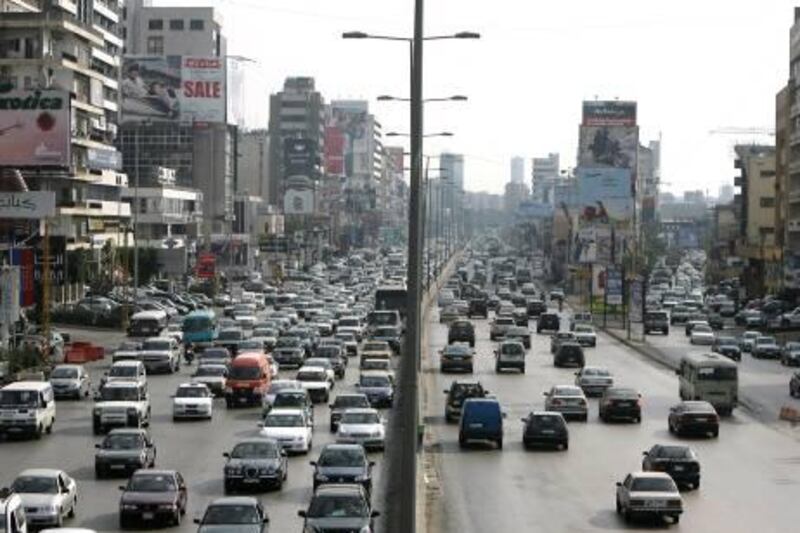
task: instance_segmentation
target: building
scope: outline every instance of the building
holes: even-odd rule
[[[722,184],[719,189],[717,202],[721,204],[729,204],[733,201],[734,197],[734,188],[732,184]]]
[[[722,280],[741,276],[742,262],[737,255],[737,244],[739,232],[739,226],[736,219],[736,210],[733,203],[715,205],[711,210],[710,237],[708,268],[708,274],[711,281],[715,283]]]
[[[452,153],[444,152],[439,155],[440,174],[443,180],[443,200],[445,212],[450,217],[455,229],[455,238],[460,242],[464,235],[464,159],[463,155]]]
[[[514,183],[520,184],[524,182],[525,174],[525,161],[523,157],[516,156],[511,159],[511,182]]]
[[[109,241],[119,243],[123,241],[130,215],[130,207],[120,199],[128,178],[121,170],[121,157],[114,145],[118,129],[118,100],[120,65],[123,42],[120,36],[119,4],[117,0],[96,0],[48,2],[37,0],[0,0],[0,85],[11,85],[15,90],[5,95],[39,98],[54,91],[68,99],[71,110],[62,122],[51,124],[63,126],[64,156],[45,165],[23,160],[5,169],[20,173],[27,189],[54,192],[56,200],[55,216],[49,226],[49,235],[59,238],[59,249],[52,249],[51,253],[60,254],[68,250],[93,248]],[[0,166],[8,163],[7,154],[0,154]]]
[[[527,186],[524,182],[518,183],[512,181],[507,183],[505,186],[504,199],[504,209],[508,214],[512,214],[516,212],[520,206],[520,204],[529,198],[530,192]]]
[[[781,278],[780,271],[781,251],[777,245],[776,234],[776,159],[774,146],[754,145],[736,145],[735,150],[737,157],[733,166],[741,171],[741,175],[734,178],[734,185],[740,188],[740,193],[735,196],[734,204],[739,225],[737,253],[746,263],[743,279],[745,280],[747,293],[750,297],[763,295],[767,292],[777,290]]]
[[[660,161],[661,141],[650,141],[647,146],[640,145],[637,160],[638,170],[637,174],[638,178],[638,198],[641,209],[641,221],[644,223],[651,223],[656,220],[658,207],[657,202],[659,190],[660,176]]]
[[[194,189],[187,189],[165,184],[161,186],[146,187],[132,188],[126,190],[123,195],[126,200],[130,201],[137,221],[137,237],[140,247],[170,249],[177,248],[185,248],[197,238],[202,217],[202,194]]]
[[[236,193],[256,196],[266,200],[269,194],[270,181],[269,170],[269,135],[267,129],[244,131],[240,130],[238,140],[238,166],[236,186]]]
[[[552,205],[554,204],[554,189],[560,177],[560,157],[558,153],[550,153],[545,157],[532,158],[532,184],[531,189],[532,199],[537,202],[546,203]]]
[[[212,7],[153,7],[150,0],[127,0],[125,14],[125,55],[154,56],[173,55],[207,57],[222,57],[226,55],[226,43],[222,28],[222,19],[220,13]]]

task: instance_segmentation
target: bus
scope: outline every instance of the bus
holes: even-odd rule
[[[730,415],[732,411],[738,405],[738,365],[726,357],[715,353],[695,353],[683,356],[676,373],[679,377],[679,392],[681,400],[695,400],[706,401],[712,404],[720,415]]]
[[[212,342],[216,339],[217,333],[217,318],[215,312],[210,309],[203,309],[190,312],[184,319],[182,327],[183,331],[183,342],[188,345],[196,343],[207,343]]]
[[[375,304],[374,309],[377,311],[398,311],[401,317],[406,317],[407,295],[407,289],[403,286],[386,286],[377,288],[375,295]]]

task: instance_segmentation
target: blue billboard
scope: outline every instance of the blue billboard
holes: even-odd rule
[[[626,224],[630,222],[633,217],[634,201],[632,185],[632,173],[630,169],[624,168],[593,168],[579,167],[576,172],[581,224],[608,224],[612,222]]]

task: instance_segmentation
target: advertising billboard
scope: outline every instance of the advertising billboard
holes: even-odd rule
[[[638,145],[638,127],[582,126],[580,130],[579,141],[579,157],[578,166],[595,168],[600,167],[611,167],[631,169],[635,171],[637,163]]]
[[[309,139],[299,138],[288,138],[284,140],[283,153],[284,173],[285,179],[294,176],[301,176],[312,178],[316,176],[316,161],[317,147],[315,142]]]
[[[90,168],[100,170],[106,169],[111,170],[120,170],[122,167],[122,154],[115,150],[107,150],[92,148],[88,148],[86,152],[87,156],[87,166]]]
[[[575,262],[586,264],[591,263],[606,264],[619,263],[621,259],[628,250],[628,233],[624,231],[617,231],[608,226],[587,226],[579,229],[576,233],[572,246],[572,255]]]
[[[326,174],[333,175],[344,175],[345,165],[345,134],[336,126],[326,126],[325,131],[324,166]]]
[[[636,102],[630,101],[583,101],[583,117],[582,124],[585,126],[635,126],[637,118],[637,106]]]
[[[314,189],[288,189],[284,195],[284,214],[289,215],[307,215],[314,212]]]
[[[216,256],[212,253],[205,252],[203,253],[199,253],[197,258],[196,271],[197,277],[203,279],[210,279],[215,277],[216,263]]]
[[[51,191],[28,191],[26,192],[0,192],[0,219],[4,218],[25,219],[39,219],[55,215],[55,192]]]
[[[344,136],[345,175],[349,177],[360,175],[370,175],[372,170],[370,166],[371,157],[370,150],[371,139],[369,134],[370,130],[369,124],[370,118],[366,108],[358,108],[355,104],[341,104],[343,107],[337,107],[335,102],[333,105],[330,125],[338,128]]]
[[[623,302],[623,285],[622,272],[618,268],[610,267],[606,270],[605,290],[606,292],[606,302],[610,305],[621,305]]]
[[[70,116],[70,97],[68,92],[59,90],[11,90],[0,93],[0,164],[13,167],[50,166],[67,167],[70,163],[70,139],[71,135]]]
[[[226,96],[224,59],[216,57],[162,56],[126,56],[123,61],[123,74],[120,86],[122,122],[155,121],[222,123],[226,121]]]
[[[608,224],[613,222],[621,224],[626,224],[633,218],[634,200],[631,188],[631,170],[624,168],[582,168],[576,169],[581,224]]]

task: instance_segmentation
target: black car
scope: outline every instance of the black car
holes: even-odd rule
[[[224,477],[224,489],[226,493],[244,489],[261,489],[266,487],[280,489],[287,478],[288,472],[288,463],[286,453],[275,439],[254,438],[238,442],[231,451],[223,454],[226,460],[223,471]]]
[[[297,368],[301,367],[306,357],[305,346],[303,340],[297,337],[285,336],[278,339],[272,353],[273,359],[283,368],[293,367]]]
[[[545,302],[541,300],[537,299],[529,299],[526,303],[526,310],[529,317],[539,317],[543,313],[547,312],[547,306]]]
[[[127,476],[138,469],[154,467],[156,458],[156,448],[148,431],[144,429],[134,428],[118,428],[110,431],[100,444],[95,444],[95,474],[98,479],[118,473]]]
[[[599,418],[604,422],[608,422],[614,420],[626,420],[633,421],[637,423],[641,423],[641,394],[636,390],[631,388],[615,387],[610,387],[605,390],[599,402]]]
[[[469,301],[469,306],[467,314],[468,319],[474,316],[480,316],[484,318],[488,318],[489,303],[488,299],[473,299]]]
[[[474,327],[470,321],[466,320],[455,320],[450,324],[448,332],[448,344],[455,342],[465,342],[469,343],[470,347],[474,347],[475,343],[475,336]]]
[[[512,312],[512,317],[516,326],[523,326],[527,328],[529,321],[529,317],[527,312],[524,307],[516,307]]]
[[[495,311],[500,307],[501,303],[501,300],[497,295],[493,295],[488,298],[487,302],[487,306],[489,310],[495,310]]]
[[[239,345],[245,338],[244,331],[240,328],[224,328],[219,331],[214,344],[219,347],[227,348],[232,355],[237,355]]]
[[[514,326],[507,328],[504,336],[504,340],[509,341],[520,341],[526,349],[530,349],[531,345],[531,335],[526,323],[524,326]]]
[[[453,381],[449,389],[443,391],[447,396],[445,406],[445,416],[446,422],[450,422],[457,421],[461,414],[461,409],[464,401],[469,398],[485,398],[489,391],[483,388],[482,384],[478,382]]]
[[[386,341],[396,354],[400,352],[401,344],[401,331],[399,327],[395,326],[378,326],[373,329],[370,339],[375,340]]]
[[[233,533],[268,533],[269,517],[260,502],[252,497],[238,496],[218,498],[212,501],[207,507],[202,518],[195,518],[194,522],[199,525],[196,533],[218,533],[222,532]]]
[[[440,371],[443,373],[450,371],[464,371],[469,373],[473,373],[474,363],[474,349],[465,343],[459,343],[457,344],[450,344],[444,347],[440,352]]]
[[[724,356],[736,361],[741,361],[741,349],[737,340],[733,337],[716,337],[712,349],[713,352],[719,353]]]
[[[719,433],[719,416],[713,405],[705,401],[684,401],[670,408],[668,419],[668,426],[669,432],[679,436],[688,435],[693,435],[718,437]]]
[[[576,341],[565,341],[560,343],[554,355],[553,363],[555,367],[576,366],[582,368],[585,364],[585,358],[583,348]]]
[[[317,461],[311,461],[310,465],[314,466],[313,485],[315,491],[321,484],[338,483],[348,483],[361,484],[366,491],[367,495],[371,495],[372,487],[372,469],[376,463],[368,460],[364,447],[360,444],[327,444],[322,450]]]
[[[559,331],[560,327],[560,319],[558,314],[552,313],[542,313],[539,317],[537,321],[537,325],[536,329],[537,333],[547,330],[555,331]]]
[[[345,354],[343,346],[334,344],[327,344],[316,347],[314,356],[322,358],[329,359],[335,375],[339,379],[344,378],[348,360]]]
[[[174,470],[149,470],[141,469],[133,474],[126,486],[120,487],[122,493],[119,504],[119,529],[126,529],[134,525],[145,525],[162,524],[179,525],[186,512],[188,496],[186,483],[180,473]]]
[[[307,510],[298,510],[298,515],[304,519],[304,531],[313,531],[318,533],[329,532],[344,532],[355,531],[361,533],[374,533],[374,518],[379,516],[379,512],[372,509],[370,499],[362,485],[354,484],[326,484],[319,487],[314,493]]]
[[[561,413],[544,411],[546,412],[530,412],[527,417],[521,419],[524,425],[523,430],[523,445],[527,450],[536,446],[550,446],[567,450],[569,445],[569,435],[566,421]]]
[[[643,452],[642,470],[664,472],[670,475],[678,486],[690,486],[694,489],[698,489],[700,485],[700,463],[695,453],[690,447],[681,445],[654,445],[650,450]]]
[[[357,408],[371,408],[369,400],[365,394],[357,393],[338,394],[334,399],[333,403],[329,405],[330,411],[330,431],[337,432],[339,421],[343,412],[348,409]]]

